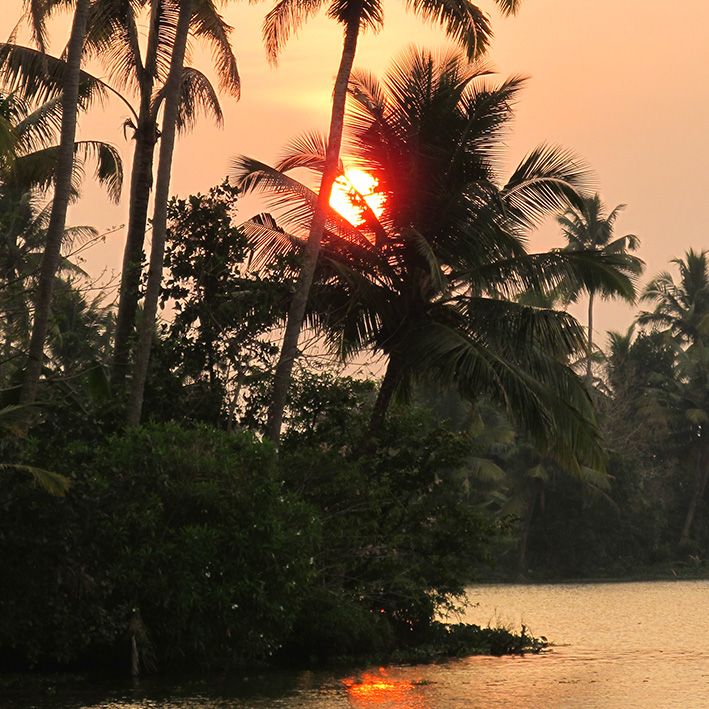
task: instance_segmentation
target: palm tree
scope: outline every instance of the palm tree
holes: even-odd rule
[[[581,460],[574,467],[559,466],[552,457],[540,453],[536,447],[523,437],[519,437],[506,451],[502,463],[504,473],[498,484],[497,498],[500,502],[498,515],[503,519],[516,518],[519,523],[519,540],[517,550],[517,574],[520,579],[526,578],[528,571],[528,550],[534,519],[545,512],[547,491],[561,475],[577,481],[587,495],[606,495],[610,488],[610,479],[607,472],[583,465]]]
[[[687,457],[694,462],[695,480],[680,538],[680,546],[684,546],[689,542],[698,508],[709,483],[709,402],[707,396],[709,383],[709,252],[690,249],[684,257],[672,260],[679,270],[680,277],[677,283],[670,272],[662,272],[648,283],[642,295],[642,301],[655,301],[655,310],[641,312],[637,321],[642,325],[653,325],[669,336],[678,349],[678,372],[671,380],[668,405],[679,417]]]
[[[640,242],[637,236],[630,234],[614,238],[614,227],[618,216],[626,205],[617,205],[610,213],[606,214],[600,196],[596,195],[584,198],[580,205],[571,208],[557,218],[568,243],[566,247],[566,251],[581,250],[590,250],[615,254],[622,258],[625,269],[636,275],[641,274],[644,267],[643,261],[629,253],[637,249]],[[595,296],[599,295],[603,298],[618,297],[618,293],[605,291],[601,288],[592,285],[588,290],[588,324],[586,352],[586,379],[590,386],[593,381],[592,365],[593,359],[593,312]],[[634,290],[622,298],[631,303],[635,301],[635,294]],[[579,295],[572,283],[570,287],[573,299]]]
[[[360,32],[368,28],[377,29],[382,26],[384,18],[381,0],[334,0],[327,4],[329,16],[344,27],[343,49],[334,87],[329,131],[326,143],[325,162],[321,173],[318,207],[313,216],[295,292],[290,304],[282,345],[275,373],[267,434],[277,445],[280,437],[284,409],[299,339],[326,221],[326,214],[331,192],[338,173],[347,92]],[[457,2],[414,0],[409,6],[423,18],[441,23],[450,37],[466,50],[469,59],[479,56],[485,51],[491,35],[489,20],[478,6],[468,0]],[[263,28],[264,38],[269,56],[274,63],[290,36],[312,15],[322,8],[325,3],[321,0],[280,0],[266,16]],[[496,0],[504,13],[513,13],[517,8],[519,0]]]
[[[4,340],[2,360],[16,359],[27,352],[26,334],[31,330],[31,308],[27,298],[28,293],[35,288],[42,261],[53,204],[45,204],[46,195],[53,182],[60,146],[56,144],[61,122],[61,100],[58,96],[36,106],[13,94],[0,99],[0,119],[8,128],[11,138],[9,152],[0,159],[0,210],[2,214],[2,236],[0,240],[0,304],[5,315],[2,329]],[[116,199],[122,182],[122,163],[114,147],[98,141],[76,141],[73,148],[74,158],[71,185],[71,195],[76,197],[87,161],[96,162],[96,179]],[[63,245],[70,245],[74,240],[90,238],[96,234],[90,227],[65,227],[61,241]],[[58,271],[76,269],[60,252],[57,262]]]
[[[72,191],[72,178],[74,166],[74,149],[77,121],[82,53],[91,4],[90,0],[76,0],[70,37],[67,49],[67,69],[61,101],[61,135],[54,180],[54,191],[52,208],[34,303],[34,316],[25,376],[21,397],[22,403],[31,404],[35,401],[42,365],[44,346],[50,314],[54,279],[60,259],[61,243],[66,224],[66,214]],[[37,37],[43,45],[43,24],[50,11],[62,3],[58,0],[27,0]]]
[[[109,309],[104,303],[105,294],[101,291],[90,299],[86,298],[91,284],[82,283],[73,277],[58,279],[55,289],[56,296],[53,303],[51,320],[47,340],[47,347],[52,367],[65,379],[75,377],[106,360],[112,324],[112,315]]]
[[[122,87],[135,89],[139,98],[139,106],[135,120],[127,123],[133,131],[135,142],[131,183],[129,224],[123,260],[114,350],[113,374],[114,384],[120,384],[127,370],[131,335],[133,331],[138,301],[143,249],[151,188],[154,154],[159,136],[158,123],[160,111],[165,100],[169,62],[176,36],[179,3],[174,0],[153,0],[150,4],[149,28],[145,56],[141,53],[138,25],[139,7],[130,0],[99,0],[94,7],[94,21],[86,39],[89,48],[106,64],[113,82]],[[219,82],[222,89],[239,98],[240,82],[235,56],[229,42],[230,28],[217,11],[212,0],[193,0],[192,33],[212,45]],[[177,114],[177,128],[181,131],[192,127],[198,108],[211,115],[220,126],[223,118],[218,98],[207,77],[195,68],[183,67],[180,89],[180,102]],[[121,12],[116,13],[117,3]]]
[[[584,181],[585,171],[565,152],[543,146],[530,154],[502,187],[497,179],[501,135],[510,118],[512,102],[522,83],[514,78],[495,88],[481,82],[486,71],[454,53],[437,58],[424,51],[412,51],[388,73],[383,83],[366,73],[355,73],[350,83],[354,106],[347,143],[357,164],[377,179],[386,203],[379,219],[361,199],[363,224],[356,227],[329,208],[309,319],[327,332],[334,349],[345,356],[365,347],[388,356],[388,364],[372,415],[370,432],[376,436],[395,391],[407,389],[415,376],[455,384],[468,398],[484,394],[505,405],[549,447],[579,455],[584,447],[595,461],[599,456],[589,399],[565,360],[584,344],[578,325],[568,314],[516,303],[514,297],[525,290],[549,291],[569,277],[628,293],[631,279],[618,267],[615,255],[584,251],[528,254],[523,245],[524,232],[546,214],[569,204]],[[248,158],[237,159],[235,177],[242,190],[263,190],[289,233],[260,218],[243,226],[263,256],[304,248],[313,213],[321,208],[318,195],[286,173],[292,169],[309,168],[320,174],[326,161],[325,140],[307,135],[292,144],[276,168]]]
[[[147,216],[151,192],[155,148],[159,138],[158,121],[165,97],[164,86],[169,69],[169,61],[175,36],[178,6],[175,0],[93,0],[85,43],[86,55],[98,57],[109,71],[109,84],[83,71],[81,85],[82,107],[86,108],[92,99],[110,93],[118,97],[128,108],[130,115],[125,124],[126,129],[132,130],[135,141],[131,178],[128,230],[122,267],[113,363],[113,385],[120,385],[128,368],[129,352],[139,294]],[[66,71],[66,61],[18,45],[4,44],[0,49],[5,79],[24,95],[48,99],[60,95]],[[240,83],[235,57],[229,42],[230,28],[217,11],[212,0],[195,0],[191,31],[212,46],[221,88],[238,98]],[[200,111],[222,125],[223,115],[217,94],[206,76],[194,67],[184,67],[177,129],[184,132],[192,128]],[[150,5],[148,34],[144,54],[141,49],[139,24],[146,5]],[[138,95],[137,110],[122,96],[122,90]]]
[[[31,304],[28,296],[34,289],[39,268],[49,215],[49,205],[38,209],[30,195],[25,194],[19,202],[13,201],[12,197],[0,196],[0,209],[8,220],[2,224],[7,227],[0,242],[0,311],[2,318],[0,324],[0,338],[2,345],[0,352],[0,382],[15,388],[18,362],[26,355],[31,319]],[[98,237],[96,230],[88,226],[66,227],[63,238],[63,251],[89,239]],[[74,275],[83,276],[87,275],[65,255],[61,253],[55,284],[55,290],[62,277]],[[54,302],[48,333],[50,335],[54,315]]]
[[[655,310],[641,312],[637,322],[642,325],[652,325],[669,333],[679,346],[692,346],[709,340],[709,250],[697,251],[691,249],[685,253],[685,257],[671,260],[679,270],[680,280],[676,283],[672,274],[666,271],[659,274],[648,283],[641,297],[644,302],[656,302]]]
[[[686,453],[686,458],[693,472],[694,482],[679,540],[679,548],[686,548],[691,538],[696,516],[709,484],[709,347],[703,344],[679,353],[678,364],[678,377],[670,383],[669,402],[679,419],[678,433],[680,444]]]
[[[193,0],[181,0],[171,57],[170,68],[164,89],[165,103],[163,117],[153,220],[153,230],[150,259],[144,306],[137,344],[127,412],[127,425],[139,425],[141,417],[145,384],[147,376],[162,275],[167,224],[167,213],[172,162],[179,113],[180,91],[184,69],[184,62],[193,10]]]

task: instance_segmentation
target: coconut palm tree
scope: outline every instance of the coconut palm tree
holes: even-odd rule
[[[137,5],[130,0],[97,0],[94,10],[94,21],[87,37],[88,48],[109,68],[112,83],[137,93],[139,107],[135,118],[126,124],[132,129],[135,142],[130,200],[130,215],[123,261],[114,350],[113,383],[120,383],[127,369],[130,343],[139,296],[139,287],[155,150],[159,136],[158,124],[160,111],[165,100],[170,60],[176,38],[179,4],[173,0],[155,0],[150,2],[149,31],[144,57],[139,42],[138,21],[142,5],[149,4],[144,0]],[[193,15],[191,19],[191,33],[210,44],[213,50],[220,88],[233,96],[239,98],[240,82],[236,60],[229,39],[231,29],[218,12],[212,0],[193,0]],[[179,131],[190,129],[194,124],[197,111],[201,109],[221,125],[223,116],[217,95],[206,76],[193,67],[183,67],[180,90],[181,98],[177,114],[177,127]]]
[[[193,11],[193,0],[181,0],[171,55],[170,68],[164,88],[164,98],[165,104],[163,116],[153,219],[153,228],[150,259],[144,306],[136,350],[128,404],[127,425],[139,425],[141,417],[145,384],[147,376],[162,276],[167,224],[167,215],[172,161],[179,114],[180,92],[184,70],[184,63]]]
[[[106,361],[109,349],[108,345],[113,323],[112,313],[104,303],[105,293],[101,292],[88,298],[91,284],[71,277],[59,279],[55,287],[56,296],[53,303],[51,320],[47,340],[48,357],[53,369],[65,379],[80,375],[98,363]]]
[[[0,351],[0,383],[14,387],[19,369],[17,365],[26,354],[32,314],[29,296],[34,290],[42,255],[50,209],[50,205],[39,208],[29,194],[25,194],[19,202],[0,194],[0,210],[3,214],[2,225],[5,229],[0,240],[0,340],[2,344]],[[96,230],[88,226],[66,227],[63,239],[63,252],[97,235]],[[63,253],[60,257],[55,285],[63,276],[86,276],[81,269]]]
[[[329,16],[344,27],[343,49],[334,87],[329,131],[326,143],[325,163],[321,174],[319,192],[319,208],[314,212],[297,284],[290,306],[274,380],[272,401],[269,413],[268,436],[278,445],[288,389],[300,332],[302,326],[326,220],[326,212],[333,186],[337,177],[344,121],[347,90],[361,30],[370,28],[376,30],[383,25],[384,16],[381,0],[334,0],[325,4],[322,0],[279,0],[264,20],[263,33],[269,56],[274,63],[288,39],[308,18],[327,5]],[[478,57],[486,50],[491,34],[489,20],[477,5],[467,0],[456,2],[413,0],[409,6],[423,18],[441,23],[447,34],[465,50],[469,58]],[[504,13],[513,13],[517,8],[519,0],[496,0]]]
[[[13,94],[0,99],[0,120],[7,125],[11,138],[11,149],[0,160],[0,205],[2,232],[0,239],[0,304],[5,318],[1,328],[4,340],[2,360],[16,359],[27,352],[26,334],[31,330],[31,308],[27,295],[35,289],[40,270],[53,205],[45,202],[54,178],[60,146],[56,145],[61,123],[61,100],[57,97],[35,106]],[[71,194],[76,197],[88,161],[96,162],[96,179],[116,198],[122,181],[122,163],[114,147],[98,141],[76,141],[74,145],[74,161],[71,183]],[[61,241],[64,246],[96,235],[90,227],[65,227]],[[56,266],[58,271],[77,270],[60,251]]]
[[[585,170],[566,153],[546,146],[531,152],[505,184],[499,174],[500,140],[512,113],[511,104],[522,83],[516,77],[496,87],[484,84],[485,69],[454,53],[436,57],[426,51],[411,50],[380,82],[367,73],[354,73],[351,82],[353,105],[347,144],[355,162],[378,180],[385,205],[379,219],[360,197],[363,223],[356,227],[329,207],[309,319],[326,331],[334,348],[344,356],[366,347],[387,356],[388,364],[372,415],[370,433],[376,436],[395,391],[407,389],[414,377],[432,378],[444,383],[454,383],[465,396],[487,395],[506,406],[549,447],[563,448],[562,439],[566,435],[566,452],[585,447],[598,459],[590,403],[565,361],[584,344],[578,325],[568,314],[515,302],[516,295],[527,290],[549,291],[569,277],[628,293],[632,285],[614,255],[585,251],[528,254],[524,246],[524,233],[545,215],[569,204],[584,181]],[[265,257],[305,245],[314,211],[322,209],[318,195],[286,173],[302,167],[321,173],[327,157],[324,138],[310,135],[293,142],[275,169],[250,158],[237,159],[234,176],[242,190],[262,190],[288,233],[260,218],[243,226]]]
[[[626,205],[618,205],[609,213],[605,212],[600,196],[596,195],[584,198],[580,205],[569,209],[557,218],[567,242],[566,251],[589,250],[615,254],[622,258],[625,269],[636,275],[641,274],[644,267],[643,261],[628,252],[637,250],[640,243],[639,238],[633,234],[627,234],[621,237],[614,237],[615,220]],[[593,361],[593,311],[595,299],[598,295],[602,298],[619,297],[618,292],[608,292],[592,285],[586,289],[588,296],[588,313],[586,358],[586,379],[590,386],[593,381],[592,365]],[[621,297],[631,303],[635,301],[635,290]],[[568,285],[573,300],[580,295],[573,284]]]
[[[694,472],[694,483],[680,537],[680,546],[685,546],[690,540],[697,512],[709,483],[709,366],[709,252],[690,249],[683,258],[672,259],[679,271],[678,282],[670,272],[662,272],[648,283],[642,295],[642,301],[655,302],[655,310],[641,312],[637,321],[642,325],[653,325],[669,336],[679,350],[677,371],[668,384],[667,405],[676,415],[680,422],[679,431],[683,448]]]
[[[54,279],[60,259],[61,243],[65,228],[67,211],[72,192],[72,178],[74,167],[74,149],[78,111],[81,65],[84,42],[91,4],[90,0],[76,0],[70,37],[67,48],[67,68],[61,102],[61,135],[53,186],[54,190],[52,208],[34,303],[34,315],[25,376],[21,397],[23,403],[30,404],[35,401],[42,365],[44,346],[50,314]],[[59,0],[26,0],[37,39],[42,47],[44,43],[44,23],[50,12],[58,6],[67,4]]]
[[[26,99],[17,93],[11,93],[0,97],[0,119],[8,123],[11,136],[11,148],[8,154],[0,158],[0,189],[5,197],[13,196],[18,199],[29,192],[36,198],[44,197],[52,188],[61,148],[58,143],[61,127],[61,98],[55,97],[40,103]],[[95,162],[95,180],[106,189],[110,198],[115,201],[119,198],[123,177],[122,161],[115,147],[105,142],[94,140],[75,141],[72,147],[73,167],[70,179],[70,199],[76,198],[88,162]]]
[[[147,216],[152,185],[154,155],[159,136],[158,123],[165,96],[164,86],[168,72],[178,13],[178,3],[174,0],[93,0],[85,43],[85,53],[100,60],[108,69],[108,84],[83,70],[81,85],[82,107],[86,108],[95,97],[103,98],[109,93],[118,97],[127,107],[130,115],[125,124],[126,129],[132,131],[135,142],[131,176],[128,229],[122,267],[114,352],[113,385],[120,385],[128,366],[130,344],[139,294]],[[66,61],[14,44],[3,44],[0,49],[5,80],[24,95],[48,99],[60,95],[66,70]],[[240,83],[236,60],[229,41],[231,29],[218,12],[212,0],[195,0],[191,31],[212,47],[220,88],[239,98]],[[178,130],[182,132],[192,128],[200,111],[222,125],[223,115],[218,97],[208,78],[194,67],[184,67],[181,88],[181,101],[178,113]],[[148,34],[143,53],[139,27],[148,5]],[[136,109],[124,98],[123,91],[137,95],[138,103]]]
[[[675,282],[673,275],[666,271],[659,274],[648,283],[640,299],[645,302],[655,302],[655,309],[651,311],[641,311],[637,322],[642,325],[652,325],[668,333],[681,347],[690,346],[709,341],[709,250],[697,251],[690,249],[683,258],[673,259],[672,263],[679,269],[679,281]]]
[[[709,348],[703,343],[679,353],[677,372],[679,376],[669,383],[669,403],[678,418],[677,436],[693,478],[693,484],[679,540],[679,548],[685,548],[690,541],[699,509],[709,484]]]

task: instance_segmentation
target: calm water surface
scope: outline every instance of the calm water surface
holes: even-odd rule
[[[0,706],[114,709],[268,708],[281,709],[429,709],[467,707],[582,707],[586,709],[617,707],[679,707],[691,709],[709,706],[709,581],[527,586],[484,586],[469,589],[472,606],[462,620],[483,624],[525,624],[533,634],[544,634],[556,644],[548,654],[518,658],[471,658],[434,665],[404,667],[394,666],[347,674],[311,672],[211,679],[168,685],[143,680],[137,685],[50,688],[41,694],[0,698]]]

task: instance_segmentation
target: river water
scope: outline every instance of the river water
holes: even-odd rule
[[[549,652],[535,656],[494,658],[474,657],[435,665],[393,666],[346,673],[307,672],[212,678],[167,683],[144,679],[136,684],[50,687],[35,695],[15,693],[0,703],[4,707],[40,707],[110,709],[178,709],[244,707],[255,709],[434,709],[488,707],[540,708],[577,707],[587,709],[643,707],[709,708],[709,581],[533,585],[486,585],[468,590],[472,605],[462,619],[480,624],[526,625],[532,634],[547,636],[555,645]]]

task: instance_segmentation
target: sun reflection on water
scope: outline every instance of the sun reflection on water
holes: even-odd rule
[[[365,672],[358,676],[345,678],[342,682],[347,691],[347,695],[351,705],[356,708],[375,707],[382,709],[430,709],[423,695],[423,682],[394,676],[382,668],[374,672]]]

